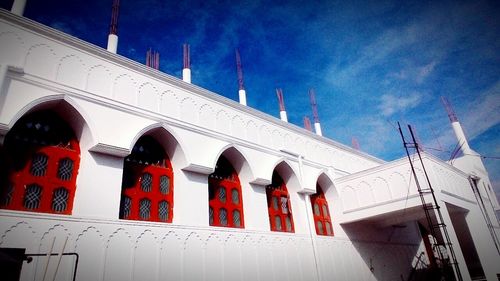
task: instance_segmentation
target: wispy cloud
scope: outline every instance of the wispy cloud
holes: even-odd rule
[[[417,92],[413,92],[405,96],[398,96],[387,94],[382,95],[380,99],[380,103],[378,107],[382,114],[382,115],[387,117],[393,114],[398,112],[402,112],[408,109],[414,108],[418,106],[422,99],[422,94]]]

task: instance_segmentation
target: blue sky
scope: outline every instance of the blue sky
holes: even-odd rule
[[[279,117],[275,89],[282,88],[290,122],[302,127],[302,117],[311,113],[307,92],[309,88],[314,87],[324,136],[351,146],[352,136],[357,137],[362,150],[386,160],[393,160],[405,155],[395,124],[398,121],[413,124],[426,150],[447,161],[456,142],[439,97],[444,95],[452,103],[472,148],[482,154],[496,190],[500,194],[500,44],[500,3],[495,1],[235,1],[143,1],[121,0],[118,54],[144,63],[146,50],[152,48],[160,51],[160,70],[180,78],[182,63],[182,43],[191,44],[193,83],[237,101],[237,83],[233,50],[239,47],[243,63],[248,105],[274,116]],[[60,0],[28,1],[25,16],[105,48],[110,19],[111,0],[64,1]],[[12,0],[0,0],[1,7],[10,7]]]

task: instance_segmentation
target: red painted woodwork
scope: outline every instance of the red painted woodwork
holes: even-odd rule
[[[19,120],[6,137],[5,141],[4,154],[2,158],[7,167],[2,178],[1,208],[13,210],[36,212],[64,214],[71,214],[72,210],[80,159],[80,150],[79,145],[70,128],[53,112],[39,112],[25,116]],[[37,204],[26,204],[25,201],[29,201],[29,194],[30,187],[35,185],[40,188],[39,200],[35,200]],[[34,165],[39,168],[33,168],[34,158],[41,155],[47,160],[42,162]],[[62,198],[55,195],[63,189],[66,190]],[[68,162],[72,162],[71,168],[67,167]]]
[[[238,175],[229,162],[224,156],[221,156],[218,162],[214,173],[209,176],[209,217],[211,226],[217,226],[237,228],[244,228],[244,218],[241,186]],[[225,221],[221,219],[221,214],[225,209],[226,217]],[[239,222],[235,216],[235,212],[239,212]]]
[[[166,222],[171,223],[173,218],[173,174],[171,168],[153,165],[147,165],[128,163],[126,171],[133,174],[134,180],[134,184],[131,186],[123,188],[121,197],[126,196],[131,199],[130,212],[128,216],[121,217],[122,219],[135,220],[140,220],[162,222]],[[141,218],[139,209],[141,200],[148,199],[151,201],[149,218]],[[168,202],[168,217],[166,220],[162,220],[159,215],[159,204],[163,201]],[[169,180],[168,193],[163,194],[160,189],[160,180],[161,176],[166,176]],[[150,191],[144,191],[141,186],[147,174],[151,175],[151,180]]]
[[[172,171],[172,166],[169,159],[162,146],[152,136],[142,136],[135,144],[130,155],[125,158],[123,168],[122,197],[120,207],[120,219],[165,222],[172,222],[174,206],[174,175]],[[166,181],[162,185],[162,176]]]
[[[329,211],[328,203],[325,196],[323,192],[319,186],[317,186],[317,193],[310,196],[313,213],[314,223],[317,235],[334,236],[331,219]]]
[[[294,226],[291,205],[289,195],[285,184],[280,176],[275,172],[273,175],[273,179],[272,184],[266,187],[266,191],[268,207],[269,218],[271,227],[271,231],[294,232]]]

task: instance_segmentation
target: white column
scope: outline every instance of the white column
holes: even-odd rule
[[[466,215],[465,221],[466,220],[472,239],[480,260],[485,276],[487,280],[497,280],[496,274],[500,272],[500,257],[490,234],[484,218],[481,213],[478,206],[474,205]]]
[[[0,64],[0,95],[2,94],[3,90],[3,89],[7,75],[8,69],[8,65],[6,64]]]
[[[182,71],[182,78],[184,82],[191,83],[191,70],[188,68],[184,68]]]
[[[469,273],[463,253],[461,249],[459,241],[455,230],[453,226],[451,218],[449,214],[448,209],[446,206],[446,202],[442,201],[440,203],[441,207],[440,209],[443,219],[443,223],[445,223],[447,231],[449,235],[450,241],[452,244],[453,250],[459,266],[462,278],[465,281],[471,281],[470,273]],[[445,236],[441,229],[441,235],[445,241]],[[438,217],[437,210],[434,213],[436,217]],[[448,245],[446,247],[448,251],[448,255],[450,253]],[[451,254],[450,257],[451,260]]]
[[[238,93],[239,93],[239,100],[240,104],[247,106],[245,105],[247,105],[246,96],[246,91],[244,89],[240,89]]]
[[[280,111],[280,119],[285,122],[288,122],[287,115],[286,111]]]
[[[14,14],[21,16],[23,16],[26,4],[26,0],[15,0],[11,8],[11,12]]]
[[[315,131],[317,135],[322,136],[322,132],[321,128],[320,123],[314,123]]]
[[[117,35],[113,34],[109,34],[108,39],[107,50],[112,53],[117,53],[118,37]]]

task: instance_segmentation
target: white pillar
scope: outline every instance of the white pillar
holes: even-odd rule
[[[286,111],[280,111],[280,119],[285,122],[288,122],[287,115]]]
[[[455,134],[457,138],[458,144],[461,148],[462,152],[465,154],[473,154],[473,152],[470,148],[462,128],[459,122],[452,122],[451,124]]]
[[[471,281],[470,273],[469,273],[463,253],[461,249],[459,241],[449,213],[445,201],[440,202],[442,208],[440,208],[441,214],[443,218],[443,222],[446,226],[447,231],[450,239],[460,271],[463,281]],[[441,228],[441,234],[444,240],[445,236]],[[448,254],[450,253],[448,245],[446,247]],[[434,213],[436,217],[439,217],[436,210]],[[451,259],[451,254],[450,257]]]
[[[14,14],[21,16],[23,16],[26,4],[26,0],[15,0],[11,8],[11,12]]]
[[[315,131],[317,135],[322,136],[322,132],[321,128],[320,123],[314,123]]]
[[[246,91],[244,89],[240,89],[238,93],[239,93],[239,100],[240,104],[247,106],[245,105],[247,105],[246,98]]]
[[[182,71],[182,78],[184,82],[191,83],[191,70],[188,68],[184,68]]]
[[[470,209],[465,218],[468,227],[482,267],[487,280],[496,280],[497,276],[496,274],[499,273],[500,257],[490,234],[484,218],[482,215],[478,205],[473,205]]]
[[[117,53],[118,37],[117,35],[113,34],[109,34],[108,39],[107,50],[112,53]]]

